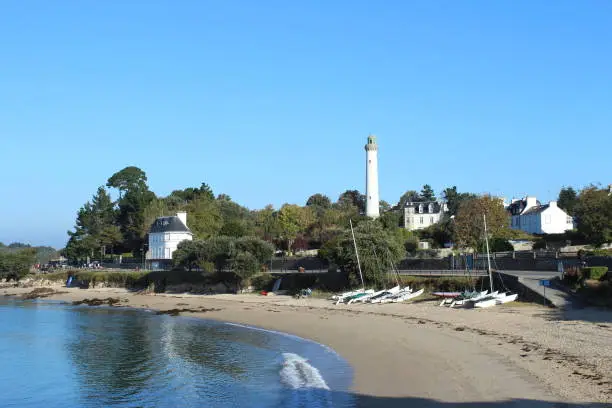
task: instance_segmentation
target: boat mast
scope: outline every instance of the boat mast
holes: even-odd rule
[[[353,228],[352,224],[352,220],[349,219],[352,236],[356,255],[358,266],[358,268],[362,284],[363,289],[365,290],[365,287],[362,273],[360,265],[360,261],[357,247]]]
[[[493,283],[491,267],[489,250],[489,246],[487,230],[486,219],[486,214],[483,214],[484,225],[485,241],[486,242],[487,258],[488,271],[490,282],[490,293],[493,293]]]

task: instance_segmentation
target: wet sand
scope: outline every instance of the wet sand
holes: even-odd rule
[[[354,367],[354,382],[352,390],[358,397],[360,407],[384,407],[405,406],[425,407],[477,406],[497,407],[518,406],[546,407],[571,406],[612,406],[612,312],[594,310],[565,312],[534,305],[511,304],[484,310],[452,310],[440,307],[434,302],[376,305],[334,305],[325,299],[295,299],[285,296],[160,294],[139,294],[120,289],[78,289],[55,287],[61,293],[50,295],[47,299],[73,302],[89,298],[119,298],[114,307],[135,307],[167,311],[183,309],[179,314],[245,324],[290,333],[330,346]],[[35,288],[0,288],[0,295],[22,296]]]

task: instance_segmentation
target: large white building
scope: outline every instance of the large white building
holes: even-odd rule
[[[528,196],[523,199],[513,199],[511,203],[507,208],[511,217],[511,228],[524,231],[533,234],[559,234],[574,228],[574,223],[573,218],[557,205],[557,201],[550,201],[547,205],[543,205],[534,197]]]
[[[193,239],[192,233],[187,225],[187,212],[177,212],[176,216],[159,217],[152,224],[149,231],[149,249],[147,253],[147,262],[152,269],[162,268],[170,264],[172,259],[172,255],[181,241]]]
[[[418,230],[423,229],[440,222],[444,213],[448,211],[447,204],[443,202],[433,201],[426,202],[407,202],[403,210],[403,214],[404,228],[411,230]]]
[[[366,216],[373,218],[379,218],[379,208],[380,204],[378,178],[378,159],[377,155],[378,151],[378,147],[376,141],[376,137],[373,135],[369,135],[365,146],[366,154]]]

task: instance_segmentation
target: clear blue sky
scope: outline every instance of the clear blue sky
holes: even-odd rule
[[[612,144],[612,1],[357,1],[353,0],[271,1],[62,1],[4,0],[0,17],[0,168],[2,172],[0,241],[63,246],[77,211],[113,173],[131,164],[147,172],[151,189],[158,195],[204,182],[250,208],[304,202],[308,196],[319,191],[335,199],[345,189],[365,190],[365,139],[370,132],[379,136],[380,198],[394,203],[404,191],[429,183],[437,191],[455,184],[460,191],[487,192],[509,198],[528,193],[544,200],[555,198],[561,186],[612,182],[609,160]]]

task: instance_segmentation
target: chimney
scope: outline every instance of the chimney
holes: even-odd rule
[[[176,213],[176,215],[182,222],[186,227],[187,225],[187,212],[183,211],[180,211]]]
[[[557,206],[557,201],[550,201],[549,203],[549,207],[552,208],[556,208]]]

